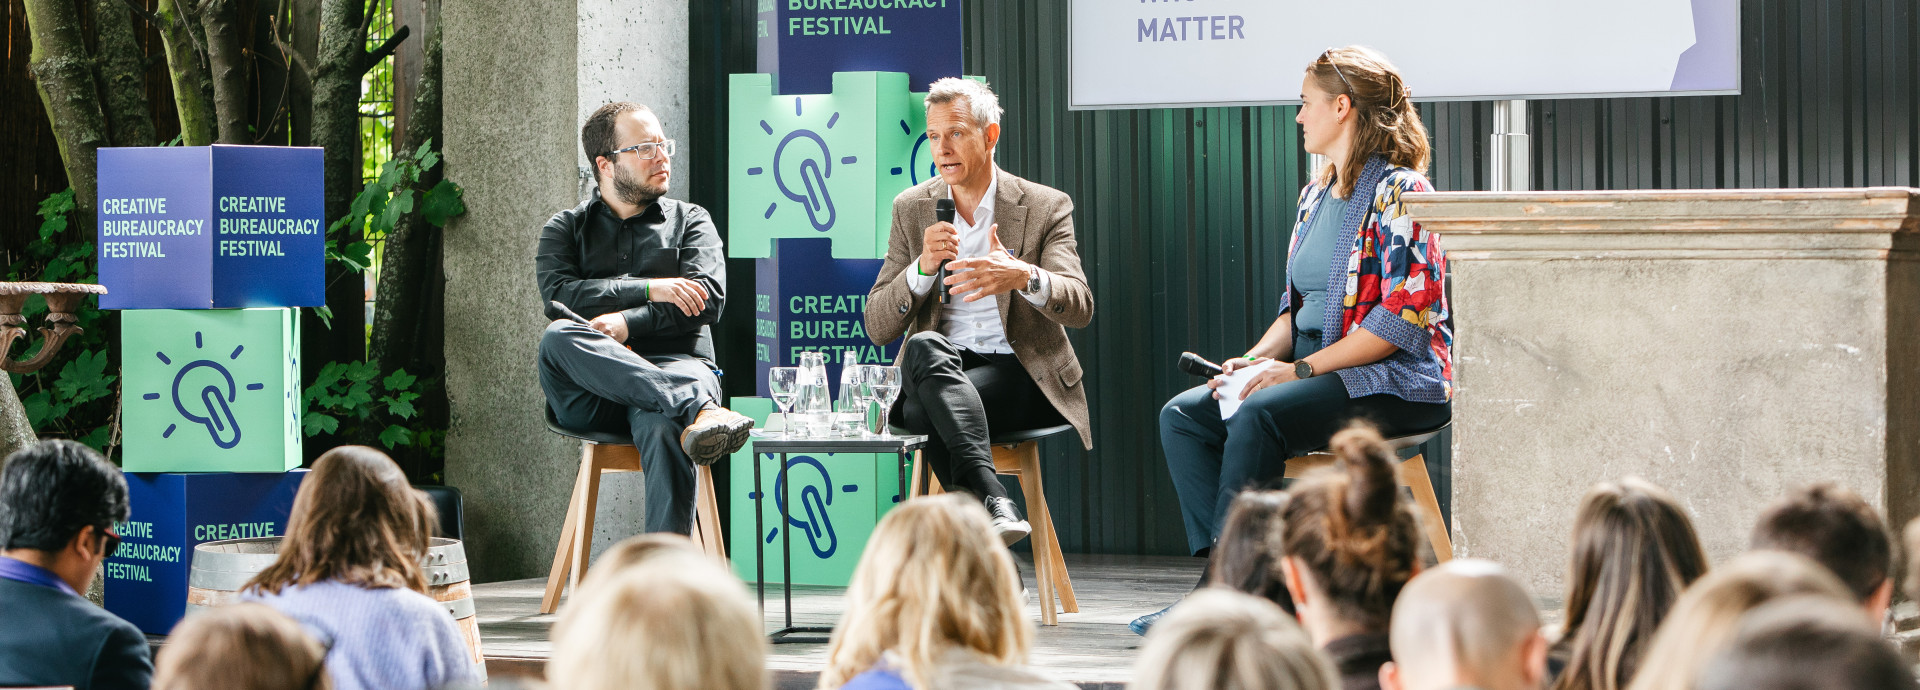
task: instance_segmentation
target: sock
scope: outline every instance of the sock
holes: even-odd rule
[[[956,478],[960,483],[974,493],[983,497],[1007,498],[1007,493],[990,466],[980,466],[959,472]]]

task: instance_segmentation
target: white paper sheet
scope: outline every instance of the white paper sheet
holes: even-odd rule
[[[1219,404],[1222,421],[1230,419],[1241,404],[1240,393],[1255,376],[1277,364],[1276,359],[1238,369],[1233,374],[1216,377],[1224,379],[1225,383],[1215,390],[1219,393]]]

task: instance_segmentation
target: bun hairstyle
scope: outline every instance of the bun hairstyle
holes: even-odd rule
[[[1400,496],[1396,473],[1397,457],[1376,429],[1366,423],[1356,423],[1333,437],[1329,447],[1338,460],[1335,467],[1318,470],[1301,479],[1290,492],[1292,498],[1284,513],[1283,552],[1306,569],[1342,618],[1372,631],[1386,631],[1394,601],[1413,574],[1418,559],[1417,524],[1411,511]]]
[[[1354,141],[1344,168],[1349,174],[1346,179],[1338,179],[1337,168],[1330,162],[1319,174],[1322,184],[1339,184],[1338,195],[1343,198],[1349,197],[1368,158],[1375,154],[1386,155],[1390,164],[1423,173],[1427,172],[1431,158],[1431,146],[1426,129],[1411,101],[1412,92],[1395,67],[1381,54],[1371,49],[1357,45],[1327,50],[1310,62],[1306,69],[1317,87],[1332,98],[1345,95],[1350,98],[1356,125]]]

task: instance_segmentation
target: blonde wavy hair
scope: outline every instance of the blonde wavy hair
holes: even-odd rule
[[[894,508],[876,527],[849,585],[847,609],[833,635],[826,668],[819,677],[819,688],[837,688],[874,665],[889,650],[903,661],[902,676],[916,687],[927,687],[936,659],[955,646],[973,651],[990,663],[1002,665],[1024,664],[1034,631],[1023,615],[1018,572],[1006,549],[994,534],[983,506],[954,493],[914,499]]]
[[[622,568],[607,567],[603,576],[587,580],[564,606],[553,629],[554,654],[546,666],[550,688],[572,690],[763,690],[769,683],[766,667],[767,646],[759,614],[741,582],[707,556],[670,549],[655,549],[640,564]]]
[[[1405,83],[1396,67],[1381,53],[1363,46],[1353,45],[1324,52],[1307,65],[1307,73],[1330,100],[1344,95],[1349,97],[1355,116],[1355,137],[1345,165],[1348,175],[1341,179],[1331,160],[1316,175],[1323,184],[1338,185],[1338,196],[1349,198],[1369,157],[1376,154],[1386,156],[1390,164],[1425,174],[1433,157],[1427,131],[1411,101],[1412,91]]]
[[[1135,668],[1135,679],[1128,687],[1137,690],[1209,690],[1217,688],[1260,688],[1270,690],[1330,690],[1341,687],[1335,670],[1294,620],[1272,601],[1215,585],[1191,594],[1151,629]]]
[[[235,690],[328,690],[332,687],[324,665],[325,649],[304,631],[295,620],[263,604],[241,602],[190,615],[172,630],[159,654],[151,688],[155,690],[197,690],[207,688]]]
[[[1833,598],[1833,605],[1858,611],[1858,601],[1838,578],[1818,563],[1799,555],[1781,551],[1751,551],[1701,577],[1679,599],[1655,635],[1628,690],[1691,690],[1704,667],[1733,640],[1742,615],[1772,600],[1794,595],[1813,595]]]

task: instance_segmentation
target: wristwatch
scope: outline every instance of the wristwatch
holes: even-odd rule
[[[1308,379],[1315,375],[1314,369],[1310,363],[1302,359],[1294,363],[1294,371],[1297,379]]]
[[[1028,270],[1029,276],[1029,280],[1026,287],[1023,292],[1030,295],[1036,294],[1040,291],[1041,285],[1041,281],[1039,269],[1035,266],[1029,265]]]

